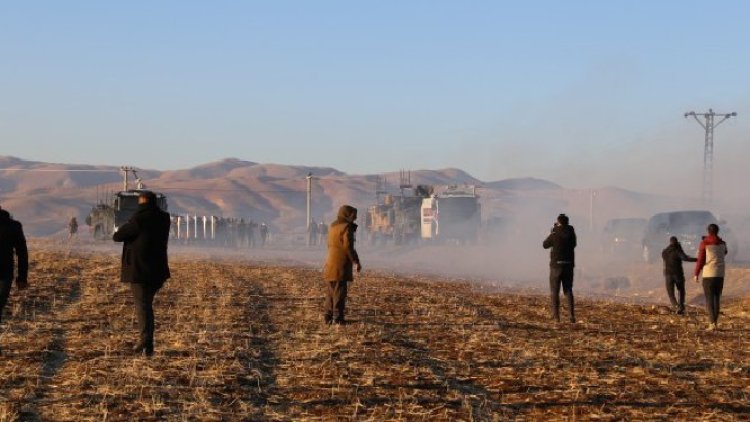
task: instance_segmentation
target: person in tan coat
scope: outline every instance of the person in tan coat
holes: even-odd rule
[[[353,267],[356,267],[356,273],[360,272],[362,268],[354,243],[357,226],[354,222],[357,217],[357,209],[348,205],[344,205],[339,208],[337,218],[329,227],[327,241],[328,251],[324,271],[324,280],[327,286],[324,317],[327,324],[345,324],[345,306],[348,282],[353,281]]]

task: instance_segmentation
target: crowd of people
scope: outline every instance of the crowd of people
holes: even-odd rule
[[[153,305],[154,298],[170,276],[167,249],[174,220],[156,205],[156,197],[152,192],[142,191],[138,198],[138,209],[128,222],[120,227],[113,236],[114,241],[123,243],[120,280],[129,285],[133,296],[139,328],[139,338],[133,352],[150,357],[154,352],[155,319]],[[347,291],[355,273],[361,272],[362,266],[355,244],[357,209],[348,205],[340,206],[336,219],[329,225],[313,222],[308,232],[310,245],[327,245],[327,254],[322,276],[325,285],[324,320],[326,324],[345,324]],[[683,250],[677,238],[672,237],[662,254],[667,292],[671,304],[677,314],[685,314],[685,276],[682,266],[684,261],[695,262],[693,278],[696,283],[702,280],[709,323],[708,330],[717,330],[725,271],[726,244],[719,236],[719,225],[710,224],[699,248],[697,257],[689,257]],[[575,303],[573,292],[575,260],[576,234],[566,214],[560,214],[542,245],[546,249],[550,249],[550,269],[549,284],[551,296],[550,310],[552,321],[560,322],[560,289],[566,297],[570,323],[576,323]],[[0,321],[15,278],[16,286],[20,291],[28,286],[28,255],[26,241],[21,223],[13,219],[7,210],[0,208]],[[268,233],[266,225],[243,220],[226,219],[217,225],[220,238],[231,245],[251,247],[264,244]],[[77,223],[73,217],[69,225],[70,236],[74,236],[77,230]],[[254,243],[256,229],[259,243]]]
[[[313,218],[307,228],[308,237],[307,242],[307,246],[320,246],[325,245],[327,239],[328,233],[328,226],[322,221],[317,223]]]
[[[210,242],[217,246],[233,248],[261,248],[265,246],[269,237],[269,227],[265,222],[259,223],[251,219],[210,216],[211,217],[186,217],[172,215],[171,220],[171,238],[181,241],[192,242]]]
[[[268,239],[269,231],[266,223],[258,223],[251,219],[246,221],[242,218],[227,218],[217,217],[216,219],[214,239],[218,245],[227,247],[240,248],[249,248],[264,247]]]

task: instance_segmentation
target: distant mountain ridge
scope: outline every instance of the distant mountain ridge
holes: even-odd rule
[[[299,230],[305,225],[306,175],[313,174],[312,210],[315,220],[332,220],[340,204],[347,203],[363,209],[374,202],[378,177],[385,179],[387,191],[397,194],[399,190],[399,171],[375,175],[351,175],[329,167],[257,163],[237,158],[227,158],[186,169],[166,170],[143,169],[138,171],[147,188],[166,193],[171,213],[241,217],[269,223],[276,230],[286,231]],[[92,206],[123,188],[119,166],[47,163],[0,155],[0,206],[9,210],[23,223],[30,234],[41,236],[64,232],[70,216],[76,216],[82,222]],[[495,213],[509,214],[526,212],[525,207],[544,215],[555,215],[567,206],[570,212],[582,219],[587,215],[588,203],[579,191],[565,189],[556,183],[531,177],[484,182],[459,169],[448,168],[437,170],[418,170],[410,172],[412,186],[422,184],[433,185],[470,184],[478,186],[485,216]],[[601,191],[602,199],[606,196],[607,206],[623,216],[642,213],[639,203],[647,196],[617,188],[606,188]]]

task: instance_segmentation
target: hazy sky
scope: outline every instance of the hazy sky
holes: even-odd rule
[[[745,171],[750,150],[750,48],[750,1],[656,1],[278,1],[127,1],[117,2],[60,0],[0,2],[0,154],[35,160],[72,163],[125,164],[158,169],[183,168],[230,156],[252,161],[329,166],[351,173],[374,173],[400,169],[459,167],[484,180],[529,176],[545,178],[573,187],[612,185],[655,192],[699,192],[704,137],[698,124],[681,117],[687,110],[737,111],[739,115],[716,130],[717,183],[728,182]]]

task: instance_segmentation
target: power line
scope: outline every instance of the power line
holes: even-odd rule
[[[306,191],[292,190],[293,189],[285,190],[256,190],[249,188],[245,189],[215,188],[192,188],[170,187],[151,186],[147,189],[171,191],[203,191],[226,192],[233,192],[256,193],[285,193],[306,194]]]

